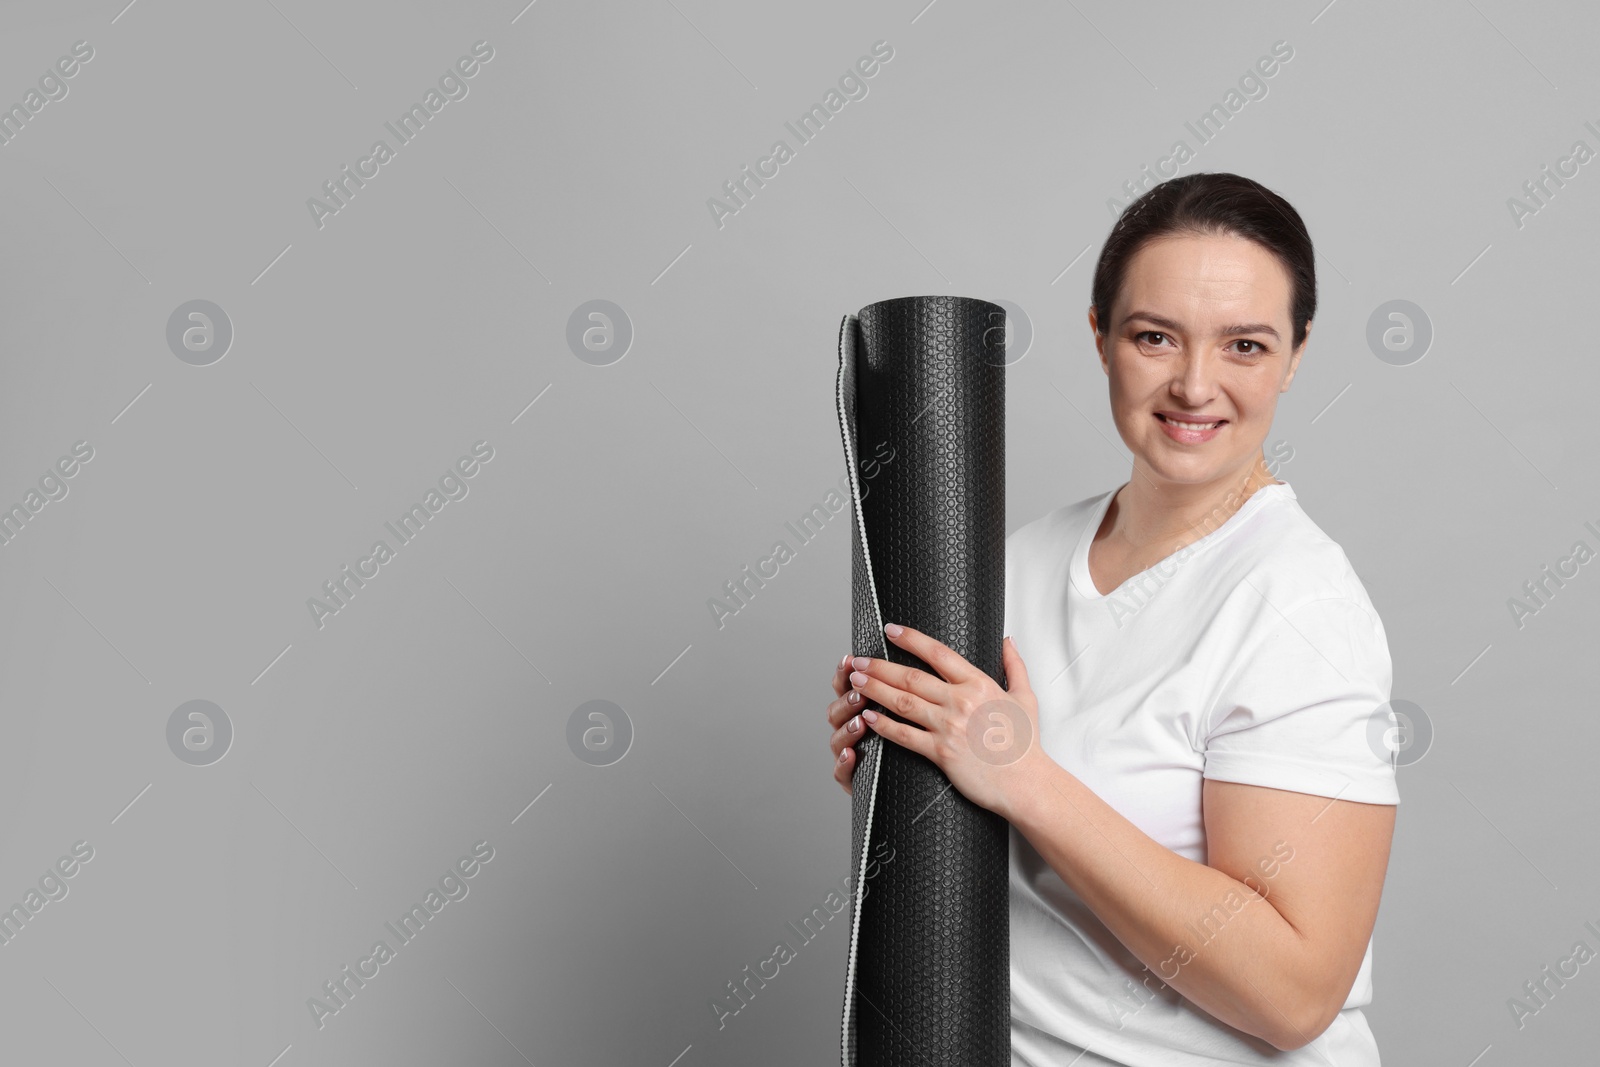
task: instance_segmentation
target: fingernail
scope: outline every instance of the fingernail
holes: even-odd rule
[[[862,712],[862,717],[865,718],[868,723],[876,723],[879,717],[878,712],[869,709]]]
[[[852,666],[858,671],[865,671],[870,662],[868,657],[853,657]]]
[[[839,665],[841,669],[849,666],[852,657],[847,653],[842,659]]]
[[[885,626],[885,633],[891,637],[897,637],[902,633],[904,628],[898,624],[890,623]]]
[[[860,731],[861,725],[859,716],[850,719],[847,724],[847,728],[850,733],[856,733]]]
[[[853,705],[859,702],[860,698],[860,694],[852,689],[846,696],[847,702],[848,704]]]
[[[847,761],[849,757],[850,749],[847,747],[841,751],[838,762],[843,763]]]
[[[854,685],[859,687],[865,685],[868,679],[868,676],[858,671],[852,673],[849,677],[850,682]]]

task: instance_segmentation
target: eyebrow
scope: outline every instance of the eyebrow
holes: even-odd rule
[[[1281,337],[1275,328],[1265,323],[1245,323],[1224,326],[1220,332],[1227,335],[1261,333],[1269,335],[1276,341],[1281,341]],[[1163,316],[1148,311],[1133,311],[1124,319],[1125,323],[1136,319],[1143,320],[1173,332],[1183,332],[1180,324]]]

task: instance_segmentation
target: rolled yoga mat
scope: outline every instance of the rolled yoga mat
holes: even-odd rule
[[[1005,309],[989,301],[954,296],[918,296],[881,301],[844,317],[840,328],[837,406],[853,497],[853,652],[937,672],[886,640],[882,624],[895,621],[934,636],[1003,685]],[[1010,1067],[1008,877],[1009,823],[963,797],[933,762],[868,730],[856,744],[857,764],[852,783],[852,919],[841,1037],[842,1067]]]

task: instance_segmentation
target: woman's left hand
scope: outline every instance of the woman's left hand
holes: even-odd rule
[[[868,700],[910,721],[903,723],[871,709],[861,713],[868,726],[886,739],[925,756],[940,768],[955,788],[975,804],[1005,816],[1022,790],[1034,787],[1028,778],[1037,759],[1046,758],[1038,743],[1038,706],[1021,657],[1010,637],[1003,642],[1002,661],[1010,689],[1002,689],[993,679],[946,645],[919,631],[890,623],[884,629],[889,640],[933,668],[939,676],[877,658],[855,657],[849,683]]]

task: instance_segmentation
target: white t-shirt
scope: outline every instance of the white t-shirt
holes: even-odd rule
[[[1089,577],[1088,550],[1114,492],[1062,506],[1014,531],[1006,541],[1006,630],[1018,645],[1040,705],[1040,742],[1049,756],[1156,841],[1188,859],[1207,862],[1201,779],[1210,778],[1374,804],[1399,804],[1394,768],[1382,744],[1393,671],[1384,627],[1342,549],[1305,514],[1287,482],[1258,488],[1238,510],[1196,541],[1102,596]],[[1311,1044],[1289,1053],[1221,1022],[1182,997],[1128,951],[1014,827],[1010,855],[1010,930],[1013,1067],[1188,1067],[1241,1064],[1378,1067],[1378,1049],[1360,1007],[1371,1001],[1371,942],[1340,1016]],[[1224,907],[1214,927],[1198,927],[1184,943],[1196,953],[1230,915]]]

